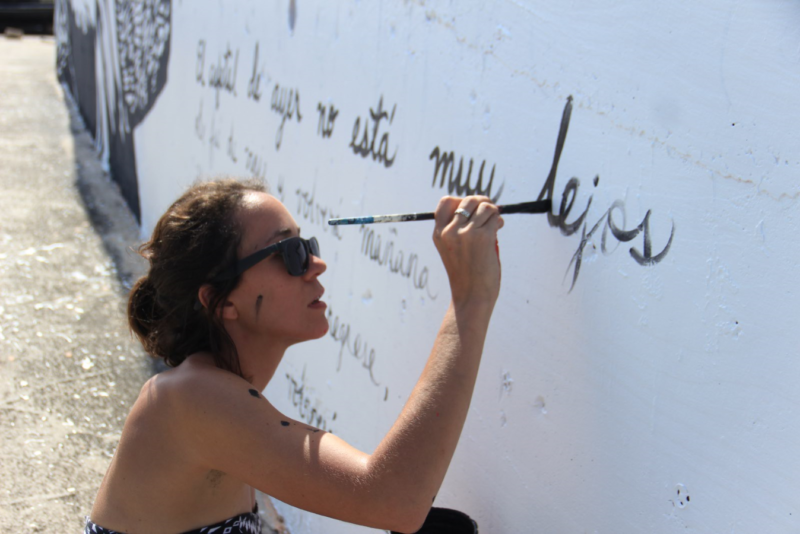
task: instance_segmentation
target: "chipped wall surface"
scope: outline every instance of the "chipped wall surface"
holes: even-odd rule
[[[800,82],[800,7],[790,1],[564,2],[330,2],[171,2],[166,80],[141,122],[130,128],[144,235],[183,188],[198,177],[262,175],[308,235],[317,235],[328,270],[323,276],[331,328],[326,338],[291,349],[265,393],[285,414],[332,431],[360,449],[371,452],[393,423],[424,365],[449,298],[447,279],[431,243],[431,222],[330,228],[327,218],[431,210],[442,194],[481,190],[503,203],[553,198],[551,215],[508,215],[500,240],[503,282],[468,420],[436,505],[461,509],[478,521],[481,532],[800,532],[800,461],[797,271],[798,190],[800,109],[793,101]],[[369,531],[282,506],[292,532],[348,533]]]

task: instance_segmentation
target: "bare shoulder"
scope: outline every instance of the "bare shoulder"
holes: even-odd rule
[[[261,409],[272,408],[263,396],[248,381],[230,372],[217,368],[209,358],[198,357],[187,360],[177,367],[152,378],[143,388],[142,394],[153,396],[158,402],[179,412],[182,420],[188,423],[202,423],[220,417],[234,417],[254,399],[258,399],[263,402],[258,404]]]

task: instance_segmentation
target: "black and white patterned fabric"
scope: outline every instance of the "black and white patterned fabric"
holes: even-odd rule
[[[262,523],[256,507],[253,512],[244,513],[212,525],[189,531],[181,534],[262,534]],[[121,534],[116,531],[110,530],[95,524],[87,516],[84,534]]]

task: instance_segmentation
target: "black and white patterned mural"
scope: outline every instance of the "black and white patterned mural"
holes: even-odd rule
[[[87,126],[93,134],[103,162],[119,184],[126,200],[138,219],[140,211],[133,132],[151,109],[166,83],[170,48],[172,0],[100,0],[85,2],[56,1],[55,30],[57,46],[57,70],[59,79],[76,103]]]

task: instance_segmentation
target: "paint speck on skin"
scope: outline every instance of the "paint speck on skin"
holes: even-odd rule
[[[281,425],[285,427],[288,426],[289,426],[290,423],[287,421],[281,421]]]
[[[257,390],[253,389],[249,389],[249,391],[250,395],[256,398],[260,398],[260,396]]]

